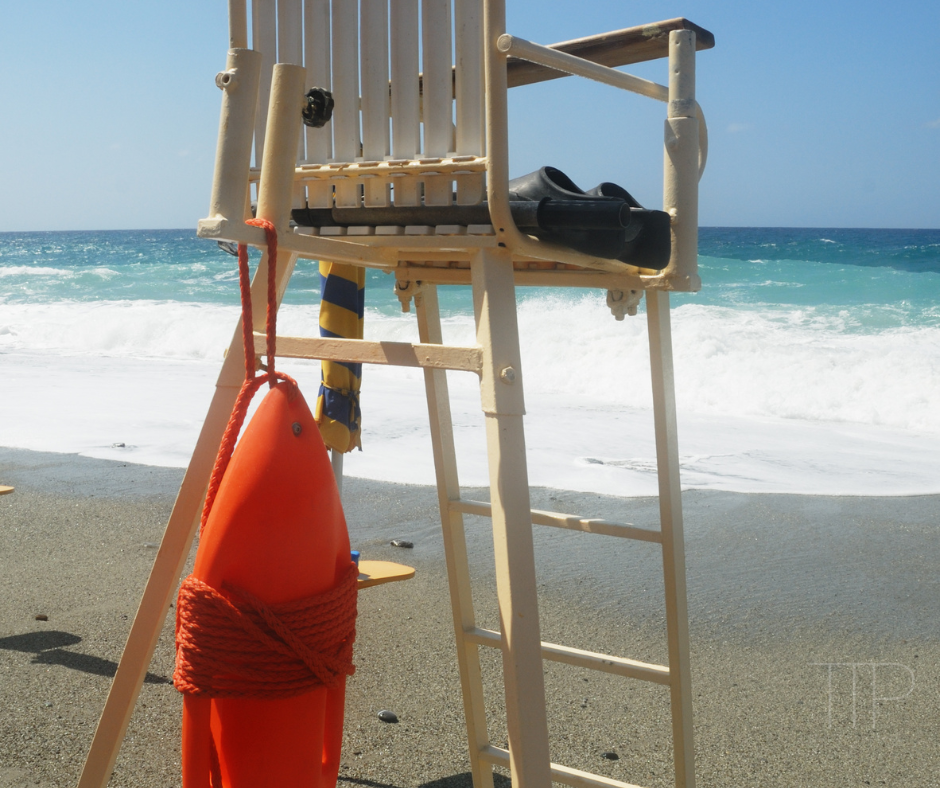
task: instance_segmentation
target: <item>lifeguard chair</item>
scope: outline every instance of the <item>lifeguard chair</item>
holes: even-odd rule
[[[226,68],[215,79],[222,92],[221,125],[209,216],[198,224],[200,237],[267,248],[264,230],[244,223],[253,213],[273,223],[278,234],[277,294],[280,302],[298,257],[392,270],[402,302],[415,301],[420,343],[278,337],[280,356],[424,367],[424,371],[474,788],[492,788],[492,766],[510,767],[515,788],[546,788],[553,780],[573,786],[621,786],[625,783],[550,763],[541,660],[550,659],[670,687],[676,786],[694,786],[691,696],[683,540],[668,292],[697,290],[697,193],[707,149],[703,118],[695,97],[695,51],[714,46],[711,34],[681,18],[545,47],[514,37],[505,30],[505,0],[252,0],[229,0],[230,46]],[[662,526],[657,530],[530,508],[523,425],[524,368],[519,349],[514,286],[601,287],[620,318],[646,293]],[[584,77],[665,102],[664,209],[667,219],[668,264],[661,270],[644,269],[626,259],[597,256],[556,242],[520,220],[509,191],[507,89],[569,75]],[[657,665],[541,642],[532,536],[532,523],[661,544],[665,579],[669,665]],[[79,783],[82,788],[105,786],[194,536],[211,467],[241,381],[242,336],[237,328]],[[460,497],[445,369],[479,374],[490,467],[490,500],[487,504]],[[482,629],[475,622],[463,525],[464,513],[492,517],[501,632]],[[443,346],[436,287],[449,284],[472,284],[478,341],[470,347]],[[499,748],[488,740],[478,648],[502,650],[509,748]],[[668,87],[631,76],[613,67],[668,56]],[[263,254],[252,287],[257,352],[264,353],[263,307],[268,258]]]

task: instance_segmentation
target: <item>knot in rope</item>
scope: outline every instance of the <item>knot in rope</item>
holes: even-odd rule
[[[352,653],[355,630],[358,568],[351,562],[337,583],[325,592],[302,599],[277,605],[269,605],[245,591],[226,586],[220,592],[191,575],[183,582],[179,596],[176,620],[176,645],[177,655],[174,684],[180,692],[211,697],[252,697],[269,699],[296,696],[321,686],[333,688],[354,672]]]

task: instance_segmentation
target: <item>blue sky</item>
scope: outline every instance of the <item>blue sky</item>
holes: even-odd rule
[[[509,0],[509,32],[544,44],[683,15],[715,33],[717,46],[698,57],[698,97],[709,123],[710,162],[702,182],[700,222],[707,226],[940,227],[940,48],[936,43],[940,4],[926,0],[901,0],[888,6],[871,2],[632,2],[623,0]],[[213,77],[224,65],[227,34],[224,0],[125,2],[48,0],[15,4],[0,0],[0,151],[0,231],[193,227],[207,209],[220,99]],[[585,189],[604,179],[619,182],[650,207],[661,201],[663,104],[571,78],[515,90],[511,106],[512,169],[518,175],[548,163],[564,170]],[[661,62],[630,67],[631,72],[664,83],[666,66]]]

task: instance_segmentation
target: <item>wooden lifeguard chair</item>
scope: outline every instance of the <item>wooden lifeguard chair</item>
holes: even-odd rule
[[[245,224],[256,196],[258,217],[274,223],[281,252],[276,272],[279,302],[299,256],[394,271],[399,296],[416,304],[420,343],[278,337],[280,356],[424,367],[424,371],[474,788],[493,788],[493,766],[510,767],[515,788],[547,788],[553,780],[573,786],[622,786],[628,784],[550,763],[542,664],[546,658],[670,687],[676,786],[694,786],[691,698],[684,556],[668,292],[697,290],[697,194],[706,154],[704,122],[695,97],[695,51],[714,46],[711,34],[681,18],[545,47],[512,36],[505,30],[505,0],[277,0],[238,0],[229,0],[230,46],[226,67],[215,80],[224,94],[210,215],[199,223],[199,236],[267,248],[263,229]],[[523,425],[524,368],[519,351],[515,285],[601,288],[626,311],[646,292],[662,527],[655,529],[530,509]],[[585,77],[665,102],[664,210],[671,216],[671,254],[667,268],[657,272],[548,243],[516,229],[508,199],[507,89],[569,75]],[[665,667],[541,642],[532,536],[532,523],[661,544],[664,569],[669,660]],[[242,382],[242,334],[237,327],[206,420],[180,491],[80,780],[80,788],[101,788],[106,784],[196,531],[205,489],[229,413]],[[490,503],[464,500],[459,487],[445,369],[479,374],[490,466]],[[501,632],[482,629],[475,622],[462,515],[492,517]],[[472,284],[478,343],[468,347],[443,346],[436,287],[449,284]],[[478,648],[493,647],[502,650],[509,748],[495,747],[488,738]],[[336,104],[331,120],[320,128],[301,125],[307,90],[316,86],[329,89]],[[614,67],[668,56],[668,87],[625,74]],[[256,347],[264,353],[264,291],[268,260],[264,253],[252,285]],[[317,228],[290,225],[292,209],[343,210],[347,219]],[[485,204],[489,222],[439,221],[447,210]],[[409,222],[372,221],[372,210],[408,209]]]

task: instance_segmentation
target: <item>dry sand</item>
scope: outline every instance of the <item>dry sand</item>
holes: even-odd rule
[[[917,788],[940,785],[940,545],[936,498],[838,498],[689,492],[685,502],[698,785],[703,786],[902,786]],[[75,785],[180,480],[181,471],[0,448],[0,481],[18,486],[0,505],[0,788],[46,788]],[[416,579],[362,592],[354,676],[349,683],[341,786],[453,788],[471,785],[435,494],[431,489],[348,479],[347,510],[353,542],[368,557],[404,561],[418,568]],[[655,547],[541,528],[536,533],[544,639],[650,661],[665,660],[659,557]],[[664,688],[549,663],[545,669],[554,760],[644,786],[672,785],[668,700]],[[115,786],[179,786],[180,698],[169,682],[173,667],[172,622],[168,619],[110,785]],[[535,506],[650,525],[656,521],[656,501],[535,490]],[[488,521],[467,518],[479,623],[496,626]],[[504,745],[498,654],[483,653],[492,741]],[[396,711],[401,722],[387,725],[375,717],[380,708]],[[398,536],[416,543],[410,552],[388,546]],[[617,752],[619,761],[601,758],[605,751]]]

